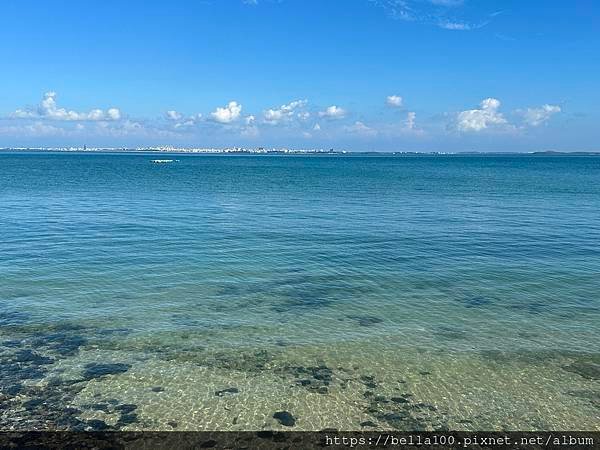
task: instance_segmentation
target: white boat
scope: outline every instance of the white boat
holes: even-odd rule
[[[155,164],[160,164],[171,163],[179,160],[165,159],[156,159],[150,161]]]

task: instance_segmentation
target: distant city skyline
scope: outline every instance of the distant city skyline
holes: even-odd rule
[[[247,0],[155,2],[104,2],[46,1],[43,8],[30,0],[5,2],[0,8],[0,56],[6,64],[0,75],[0,147],[152,147],[165,146],[211,148],[218,147],[338,149],[353,151],[482,152],[599,151],[600,39],[597,27],[600,17],[600,4],[591,0],[572,2],[559,1],[391,0],[312,1],[308,0]]]

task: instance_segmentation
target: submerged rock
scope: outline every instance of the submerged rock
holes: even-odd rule
[[[286,411],[280,411],[273,414],[273,418],[275,418],[281,425],[291,427],[295,425],[296,420],[291,413],[290,413]]]
[[[124,404],[116,406],[115,406],[114,410],[122,412],[123,414],[127,414],[132,412],[137,409],[137,405],[133,404]]]
[[[215,391],[215,396],[221,397],[227,394],[235,394],[239,393],[239,389],[234,387],[230,387],[232,388],[227,388],[219,391]]]
[[[129,413],[131,414],[122,414],[118,421],[117,422],[116,426],[122,426],[138,422],[138,418],[137,414],[133,413]]]
[[[369,315],[365,315],[361,316],[354,315],[352,316],[346,316],[349,318],[353,320],[357,321],[360,326],[367,327],[375,325],[383,322],[383,319],[382,319],[378,317]]]
[[[114,374],[118,374],[127,372],[131,367],[131,365],[124,363],[91,363],[86,365],[83,375],[84,379],[89,380],[102,377],[107,375]]]
[[[600,380],[600,364],[592,361],[581,359],[563,367],[563,369],[570,372],[575,373],[587,379],[592,380]]]
[[[94,420],[88,420],[86,423],[89,428],[93,431],[99,431],[106,430],[110,427],[102,420],[92,419]]]
[[[368,388],[373,389],[377,388],[377,384],[375,381],[373,376],[369,376],[365,375],[360,377],[360,381]]]
[[[45,357],[38,354],[28,349],[24,349],[16,351],[13,358],[16,362],[23,363],[30,363],[34,365],[46,365],[51,364],[55,361],[51,358]]]

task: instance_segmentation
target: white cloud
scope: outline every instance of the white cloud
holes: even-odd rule
[[[237,103],[236,101],[230,101],[227,106],[223,107],[218,107],[215,111],[211,113],[211,117],[217,122],[227,124],[236,121],[240,117],[242,109],[242,105]]]
[[[165,113],[167,119],[171,120],[180,121],[183,116],[182,114],[174,110],[170,110]]]
[[[360,121],[356,121],[353,125],[344,127],[345,131],[353,133],[364,136],[375,136],[378,131],[366,125]]]
[[[401,96],[395,95],[391,95],[386,97],[386,103],[388,106],[395,107],[401,107],[403,103],[403,99]]]
[[[107,111],[107,116],[112,120],[119,120],[121,117],[121,113],[119,109],[115,108],[109,108]]]
[[[480,109],[467,110],[459,113],[457,117],[457,126],[460,131],[480,131],[492,127],[506,125],[507,122],[502,113],[498,112],[501,102],[494,98],[486,98],[480,104]]]
[[[531,126],[538,126],[548,121],[551,117],[553,115],[561,112],[561,108],[559,106],[546,104],[538,108],[528,108],[524,111],[521,111],[522,114],[526,123]]]
[[[300,118],[304,119],[309,117],[309,113],[305,112],[296,112],[297,110],[306,106],[308,100],[297,100],[291,102],[288,104],[282,105],[278,108],[274,108],[264,111],[263,115],[265,122],[271,124],[275,125],[283,121],[288,121],[292,119],[295,115]]]
[[[335,119],[340,119],[345,117],[346,116],[346,112],[347,111],[342,108],[335,105],[333,105],[328,107],[323,111],[319,112],[319,116],[324,117]]]
[[[42,101],[35,110],[27,109],[18,109],[10,116],[14,118],[29,118],[55,120],[76,121],[90,121],[113,120],[118,120],[122,117],[120,110],[116,108],[109,108],[106,112],[100,109],[93,109],[88,112],[79,112],[58,107],[56,102],[57,96],[56,92],[51,91],[44,94]]]

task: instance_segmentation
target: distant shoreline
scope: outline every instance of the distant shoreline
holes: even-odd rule
[[[463,156],[600,156],[600,152],[564,152],[550,151],[528,152],[411,152],[341,151],[299,150],[236,150],[230,149],[200,151],[202,150],[172,149],[174,150],[159,149],[98,148],[90,150],[76,149],[44,148],[14,148],[6,147],[0,149],[0,153],[60,153],[83,154],[177,154],[181,155],[218,156],[230,155],[235,156],[312,156],[316,157],[331,156],[345,156],[349,157],[362,156],[386,156],[406,157]]]

